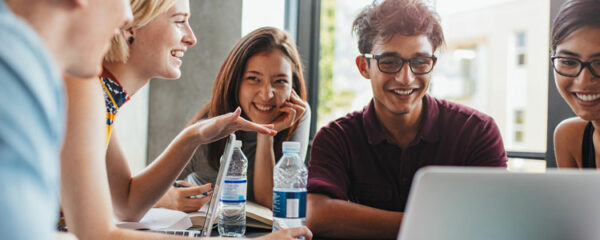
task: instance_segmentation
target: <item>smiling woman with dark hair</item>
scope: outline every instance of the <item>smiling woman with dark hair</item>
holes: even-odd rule
[[[167,191],[191,158],[198,146],[219,140],[236,131],[255,131],[267,135],[276,135],[272,125],[253,123],[241,117],[241,108],[235,108],[190,125],[182,130],[153,162],[138,174],[132,175],[112,128],[118,110],[133,94],[153,78],[178,79],[181,74],[180,68],[185,50],[197,42],[188,21],[191,14],[189,0],[132,0],[130,5],[135,20],[113,39],[113,45],[103,64],[103,73],[92,81],[84,81],[72,78],[67,79],[68,106],[66,138],[62,152],[63,162],[62,181],[71,185],[63,188],[64,202],[68,206],[64,210],[69,230],[82,239],[159,239],[168,237],[163,235],[114,229],[113,218],[125,221],[138,221]],[[311,238],[310,230],[304,227],[283,230],[266,235],[261,239],[290,239],[301,236]],[[200,193],[210,191],[210,185],[205,185],[192,190]],[[183,239],[171,235],[168,239]],[[202,204],[207,199],[196,199]]]
[[[558,167],[565,168],[598,168],[600,164],[600,150],[596,150],[600,143],[600,84],[600,1],[594,0],[571,0],[564,3],[552,25],[552,53],[551,62],[553,67],[556,84],[558,91],[578,117],[567,119],[560,123],[555,130],[554,139],[554,148]]]
[[[310,124],[310,113],[306,98],[306,90],[301,60],[295,44],[289,35],[283,31],[272,27],[262,27],[246,35],[233,46],[220,68],[214,83],[211,100],[192,118],[190,125],[200,120],[231,112],[239,106],[243,109],[242,115],[255,123],[272,124],[278,133],[274,136],[250,132],[238,132],[236,138],[243,141],[242,150],[248,159],[248,172],[247,199],[271,208],[273,197],[273,169],[277,160],[282,156],[282,141],[297,141],[301,143],[300,156],[304,159],[307,149]],[[224,148],[224,140],[200,146],[191,161],[181,174],[180,179],[187,178],[189,182],[196,184],[212,183],[216,177],[220,156]],[[188,205],[189,200],[185,194],[177,193],[183,189],[172,188],[161,200],[157,206],[187,211],[196,211],[201,205]]]

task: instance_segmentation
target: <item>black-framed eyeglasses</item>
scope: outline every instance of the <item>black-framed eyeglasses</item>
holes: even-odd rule
[[[565,57],[553,56],[551,60],[553,67],[557,73],[563,76],[570,77],[577,77],[583,70],[586,66],[593,76],[600,79],[600,60],[596,60],[588,62],[584,62],[578,59],[569,57]]]
[[[408,59],[405,59],[396,55],[388,55],[384,54],[380,55],[375,55],[366,53],[361,55],[366,58],[371,58],[377,61],[378,68],[381,72],[385,73],[392,74],[400,72],[406,62],[408,62],[411,72],[417,75],[422,75],[430,73],[435,65],[437,57],[433,55],[430,57],[416,57]]]

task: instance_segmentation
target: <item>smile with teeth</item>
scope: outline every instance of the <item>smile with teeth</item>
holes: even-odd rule
[[[584,101],[589,102],[597,100],[600,98],[600,94],[591,94],[575,93],[576,97],[581,100]]]
[[[184,56],[184,51],[180,50],[171,50],[171,55],[174,57],[180,58]]]
[[[254,105],[258,110],[265,111],[269,111],[275,107],[271,105],[261,105],[254,103]]]
[[[412,94],[414,91],[414,89],[404,90],[398,89],[393,90],[391,91],[398,95],[402,95],[403,96]]]

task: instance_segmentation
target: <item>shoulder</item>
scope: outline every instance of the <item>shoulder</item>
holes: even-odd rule
[[[554,131],[555,136],[568,137],[566,138],[579,137],[577,136],[583,137],[583,133],[588,122],[578,117],[574,117],[563,120],[559,123],[555,129],[555,133]]]
[[[573,117],[562,121],[555,129],[554,134],[554,150],[557,162],[559,168],[572,167],[577,167],[581,165],[581,153],[584,130],[588,122],[577,117]]]
[[[343,137],[350,137],[357,134],[362,128],[362,122],[363,110],[359,110],[361,111],[356,111],[348,114],[333,121],[322,127],[318,132],[315,138],[319,135],[324,135],[328,136],[335,135]]]
[[[362,126],[362,115],[363,111],[357,111],[348,114],[329,123],[321,128],[316,134],[312,142],[311,155],[311,160],[320,156],[333,154],[336,155],[343,155],[349,152],[354,144],[352,142],[358,142],[362,139],[366,139],[363,133]]]
[[[47,121],[50,129],[62,128],[64,116],[64,95],[63,82],[42,41],[32,28],[24,22],[13,15],[5,9],[0,9],[0,93],[7,101],[4,109],[16,108],[12,113],[18,112],[21,118],[28,118],[32,121]]]
[[[58,74],[54,65],[47,51],[44,47],[45,45],[35,31],[27,24],[10,13],[2,12],[0,15],[0,60],[4,65],[12,70],[14,74],[28,78],[33,78],[37,81],[42,73],[52,75],[53,80],[57,80]]]
[[[486,114],[475,109],[462,104],[453,102],[446,100],[441,99],[433,98],[434,101],[437,105],[440,111],[440,115],[447,118],[455,120],[468,121],[475,121],[476,123],[480,123],[493,122],[493,118]]]
[[[438,107],[439,111],[437,117],[436,124],[445,129],[448,129],[448,131],[457,133],[465,131],[465,130],[474,134],[479,135],[483,134],[487,136],[501,138],[498,126],[492,117],[473,108],[457,103],[432,97],[433,103]]]
[[[568,144],[560,144],[559,147],[578,145],[581,146],[581,141],[583,137],[585,128],[588,122],[577,117],[566,119],[559,123],[555,129],[554,134],[554,141],[558,143],[570,143]]]

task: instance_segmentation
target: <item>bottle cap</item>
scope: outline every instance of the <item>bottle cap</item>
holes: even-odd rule
[[[282,144],[282,148],[283,152],[294,152],[299,153],[300,151],[300,144],[299,142],[291,141],[284,141]]]
[[[240,140],[235,140],[234,144],[232,145],[235,147],[242,148],[242,141]]]

